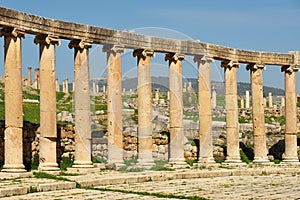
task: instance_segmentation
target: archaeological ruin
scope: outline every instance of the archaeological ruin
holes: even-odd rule
[[[215,163],[213,155],[212,126],[212,108],[216,108],[216,89],[211,90],[210,65],[216,60],[221,61],[221,66],[224,70],[226,109],[226,136],[227,152],[226,163],[241,164],[239,140],[240,135],[238,118],[239,114],[237,88],[237,72],[241,63],[246,64],[251,83],[252,106],[249,102],[249,91],[246,91],[246,96],[241,99],[241,109],[251,109],[252,114],[254,153],[253,163],[269,163],[268,152],[266,142],[265,119],[265,108],[267,103],[263,95],[263,83],[262,71],[269,65],[280,67],[285,77],[285,97],[280,101],[284,104],[285,122],[285,155],[283,163],[292,164],[300,164],[297,152],[297,109],[296,76],[300,62],[300,51],[293,51],[286,53],[262,52],[238,49],[189,40],[179,40],[147,36],[127,31],[121,31],[50,19],[5,8],[0,6],[0,34],[4,39],[5,129],[4,134],[4,164],[2,172],[12,172],[21,173],[26,172],[23,160],[23,130],[22,97],[22,41],[28,33],[35,36],[34,43],[39,46],[40,67],[34,71],[35,80],[31,80],[31,68],[28,69],[28,78],[25,84],[40,90],[39,170],[47,172],[59,171],[57,156],[57,131],[56,92],[61,90],[56,77],[56,69],[55,62],[56,47],[60,45],[61,40],[68,40],[70,50],[74,51],[74,80],[73,84],[75,116],[75,144],[73,169],[83,169],[92,170],[94,167],[91,156],[92,147],[90,101],[89,50],[93,45],[103,45],[103,50],[107,55],[107,88],[103,87],[102,91],[107,93],[107,135],[108,163],[114,163],[118,168],[124,165],[122,107],[122,70],[121,59],[125,49],[134,50],[132,55],[137,60],[138,76],[137,99],[138,121],[137,154],[137,165],[146,168],[154,167],[153,146],[153,138],[152,109],[153,105],[160,101],[158,93],[153,103],[151,76],[151,58],[156,54],[165,54],[165,61],[169,68],[169,91],[168,95],[169,107],[169,142],[163,138],[169,149],[168,160],[173,167],[182,167],[186,165],[184,153],[183,112],[183,98],[182,63],[188,57],[193,57],[198,67],[198,110],[199,124],[198,131],[199,147],[198,162],[205,164]],[[69,79],[64,79],[63,84],[63,92],[69,93]],[[272,94],[269,94],[268,106],[273,108]],[[99,86],[93,85],[93,94],[99,92]]]

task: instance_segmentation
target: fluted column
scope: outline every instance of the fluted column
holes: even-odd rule
[[[107,118],[108,124],[107,128],[108,132],[108,162],[116,164],[117,169],[124,165],[123,154],[123,141],[122,110],[122,82],[121,55],[124,51],[124,48],[116,46],[110,45],[105,45],[103,48],[103,52],[107,52],[107,100],[108,98],[107,107]]]
[[[69,43],[69,48],[74,48],[74,70],[75,90],[74,94],[75,114],[75,128],[76,132],[75,141],[75,158],[74,163],[72,167],[77,168],[89,168],[93,167],[91,160],[91,126],[90,103],[90,97],[89,74],[89,49],[92,45],[90,43],[80,40],[74,40]]]
[[[185,165],[184,150],[184,137],[183,122],[183,110],[182,87],[182,62],[185,58],[185,56],[180,54],[168,53],[164,59],[169,61],[169,74],[170,108],[170,134],[169,163],[177,165]]]
[[[253,129],[254,151],[254,158],[253,162],[256,163],[264,163],[269,162],[267,155],[268,151],[267,152],[266,139],[265,126],[264,107],[263,92],[262,75],[262,71],[265,67],[265,65],[249,64],[247,66],[247,70],[250,70],[251,85],[252,95],[252,107]]]
[[[285,74],[285,118],[286,116],[285,123],[285,157],[283,161],[289,163],[297,163],[298,165],[299,161],[297,151],[297,106],[296,85],[296,72],[298,71],[298,67],[294,66],[284,66],[283,65],[282,70]]]
[[[138,49],[133,52],[133,57],[137,57],[138,75],[138,86],[137,90],[138,94],[138,150],[138,164],[144,167],[149,168],[154,165],[154,162],[152,152],[152,144],[153,146],[152,139],[152,96],[151,73],[151,59],[154,55],[154,51],[150,50]]]
[[[212,136],[212,112],[211,100],[210,67],[210,63],[213,62],[213,58],[206,56],[195,56],[194,61],[198,63],[198,108],[199,122],[199,139],[200,143],[199,154],[199,163],[214,163],[213,153]]]
[[[237,87],[236,68],[240,67],[239,66],[239,63],[235,61],[223,61],[220,65],[224,68],[225,88],[226,113],[226,131],[227,153],[226,162],[231,163],[239,163],[241,162],[240,158],[239,147],[239,130],[238,115],[237,92]]]
[[[39,44],[40,50],[40,136],[39,143],[40,149],[39,154],[40,162],[39,166],[39,170],[44,171],[55,171],[59,170],[57,162],[56,149],[57,136],[56,117],[56,78],[55,45],[60,45],[60,40],[56,37],[49,35],[39,35],[35,37],[34,43]]]
[[[23,128],[22,105],[22,53],[21,38],[25,38],[25,33],[19,30],[15,29],[2,29],[0,33],[0,37],[4,35],[4,67],[5,99],[5,112],[4,151],[4,165],[2,171],[5,172],[26,172],[25,168],[23,164]]]

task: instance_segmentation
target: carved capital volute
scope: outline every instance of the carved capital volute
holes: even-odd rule
[[[4,28],[0,30],[0,37],[4,36],[9,37],[17,38],[17,37],[21,38],[25,38],[25,34],[26,35],[24,31],[19,29],[13,28]]]
[[[195,55],[193,60],[195,61],[193,62],[197,62],[201,64],[210,63],[214,62],[214,58],[212,56],[206,55]]]
[[[282,72],[285,72],[290,74],[294,72],[298,72],[299,68],[297,65],[284,65],[286,66],[282,66],[281,69]]]
[[[238,61],[232,60],[226,60],[221,62],[221,67],[224,68],[230,68],[228,69],[234,68],[232,67],[239,68],[240,67],[240,63],[239,65]]]
[[[115,55],[118,53],[120,53],[120,54],[125,52],[125,50],[124,46],[114,45],[109,44],[105,44],[103,47],[102,51],[105,52]]]
[[[59,37],[51,35],[37,35],[34,40],[34,43],[37,44],[41,44],[48,45],[53,44],[51,45],[56,45],[60,46],[61,45],[61,41],[60,41]]]
[[[144,59],[149,56],[151,57],[155,57],[155,55],[154,50],[142,49],[137,49],[133,51],[133,56],[136,57]]]
[[[257,70],[265,70],[266,68],[265,64],[260,64],[250,63],[246,66],[246,70],[256,71]]]
[[[176,53],[167,53],[165,57],[165,61],[175,62],[185,60],[185,55]]]
[[[92,41],[89,41],[85,39],[77,39],[79,40],[74,40],[70,41],[70,42],[68,46],[71,50],[73,48],[76,49],[87,49],[92,47]]]

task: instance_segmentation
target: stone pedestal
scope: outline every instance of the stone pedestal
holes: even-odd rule
[[[25,168],[23,164],[23,128],[22,105],[22,59],[21,38],[25,38],[25,34],[19,30],[13,29],[1,29],[0,36],[4,35],[4,67],[5,99],[5,116],[4,147],[4,165],[2,171],[5,172],[26,172]]]
[[[77,168],[92,168],[93,166],[91,160],[91,125],[90,102],[90,97],[89,74],[89,59],[88,57],[91,44],[87,42],[80,40],[74,40],[69,43],[69,48],[74,48],[74,70],[75,90],[74,94],[75,114],[75,128],[76,132],[75,141],[75,156],[74,163],[72,167]]]
[[[269,162],[267,154],[266,139],[265,128],[264,105],[263,94],[262,75],[262,71],[265,67],[264,65],[250,64],[247,67],[248,70],[250,70],[251,85],[252,95],[252,107],[253,129],[254,151],[254,158],[253,162],[256,163],[265,163]]]
[[[223,61],[220,65],[224,68],[225,88],[226,113],[226,131],[227,153],[226,162],[231,163],[239,163],[241,162],[240,158],[239,147],[239,130],[238,115],[237,92],[236,68],[239,67],[239,63],[235,61]]]
[[[121,60],[121,55],[124,51],[124,48],[119,47],[110,45],[105,45],[103,48],[103,52],[107,52],[107,100],[108,98],[107,105],[107,121],[108,127],[107,125],[108,135],[108,162],[116,165],[117,169],[124,165],[123,154],[123,141],[122,110],[122,83]]]
[[[210,98],[211,100],[211,95],[210,72],[210,63],[213,62],[213,59],[207,56],[196,56],[194,59],[195,62],[198,62],[198,105],[199,111],[198,109],[199,121],[199,142],[200,140],[199,156],[198,158],[200,163],[214,163],[213,153],[212,136],[212,116],[211,107],[212,109]]]
[[[170,164],[177,165],[186,165],[184,155],[184,143],[185,139],[183,127],[183,110],[182,87],[182,61],[186,56],[178,54],[170,53],[166,55],[165,60],[169,62],[169,74],[170,108],[170,129],[169,160]]]
[[[154,51],[148,50],[138,49],[133,52],[134,57],[137,57],[138,75],[138,86],[137,90],[138,94],[138,144],[139,142],[138,151],[138,165],[148,168],[153,167],[154,163],[152,152],[152,96],[151,73],[151,58],[154,54]]]
[[[57,131],[56,120],[56,82],[55,49],[55,45],[60,45],[60,41],[58,38],[47,35],[39,35],[35,38],[34,43],[39,44],[40,50],[40,141],[39,145],[40,149],[39,154],[40,162],[39,166],[39,170],[44,171],[59,171],[58,165],[56,159],[57,158],[56,153]]]
[[[296,85],[296,74],[298,70],[298,68],[297,67],[289,66],[283,66],[281,70],[285,72],[285,115],[286,118],[285,123],[285,157],[283,161],[287,163],[297,163],[298,165],[299,161],[297,151],[297,106]]]

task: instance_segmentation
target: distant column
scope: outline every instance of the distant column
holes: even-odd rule
[[[251,85],[252,95],[252,107],[253,129],[254,151],[254,158],[253,162],[256,163],[264,163],[269,162],[267,155],[266,139],[265,126],[264,108],[263,93],[262,75],[262,71],[265,67],[265,65],[249,64],[247,66],[247,70],[250,70]]]
[[[264,104],[265,109],[267,106],[267,101],[265,97],[263,98]]]
[[[56,80],[55,45],[60,45],[60,41],[59,38],[49,35],[39,35],[35,37],[34,43],[39,44],[40,50],[40,140],[40,145],[39,157],[40,159],[39,170],[44,171],[57,171],[59,170],[57,162],[56,149],[57,136],[56,117]]]
[[[102,88],[103,93],[106,93],[106,86],[104,84]]]
[[[183,109],[182,86],[182,62],[185,58],[184,55],[172,53],[167,53],[165,59],[167,61],[169,61],[169,80],[170,102],[170,140],[169,163],[176,165],[185,165],[184,150],[184,141],[183,118]]]
[[[153,146],[152,139],[152,95],[151,72],[151,58],[154,54],[154,51],[150,50],[138,49],[133,52],[133,57],[137,57],[138,73],[138,86],[137,90],[138,94],[138,141],[139,144],[138,149],[138,164],[147,168],[153,167],[154,163],[152,152],[152,144]]]
[[[56,79],[56,91],[59,92],[60,92],[60,87],[58,81],[58,79]]]
[[[90,103],[90,97],[89,74],[89,49],[92,45],[88,42],[81,40],[74,40],[69,43],[69,48],[74,48],[74,70],[75,90],[74,94],[75,114],[75,126],[76,130],[75,143],[75,158],[74,163],[72,167],[77,168],[92,168],[93,166],[91,159],[91,126]]]
[[[73,80],[72,83],[72,92],[76,91],[75,90],[75,80]]]
[[[272,94],[271,92],[268,93],[269,99],[269,107],[272,108],[273,107]]]
[[[121,55],[124,51],[124,48],[116,46],[110,45],[104,45],[103,52],[107,52],[107,100],[108,98],[107,107],[107,121],[108,127],[107,125],[108,135],[108,163],[115,163],[117,169],[124,165],[123,154],[123,140],[122,109],[122,76]]]
[[[281,97],[281,107],[285,107],[285,97]]]
[[[217,99],[216,101],[217,96],[216,89],[213,85],[212,90],[212,98],[211,99],[212,103],[212,107],[214,110],[217,106]]]
[[[4,67],[5,99],[5,116],[4,147],[4,164],[2,172],[26,172],[25,168],[23,164],[23,128],[22,105],[22,54],[21,43],[22,38],[25,38],[25,33],[16,29],[1,29],[0,36],[4,36]]]
[[[97,83],[96,88],[96,94],[100,93],[99,92],[99,85]]]
[[[226,111],[226,129],[227,139],[226,137],[227,143],[227,153],[226,162],[231,163],[239,163],[241,162],[240,158],[239,147],[239,132],[238,115],[237,92],[237,88],[236,67],[237,69],[239,67],[239,63],[235,61],[223,61],[220,65],[224,68],[225,86]]]
[[[92,84],[93,96],[97,95],[96,94],[96,84],[93,80]]]
[[[32,77],[31,72],[32,68],[30,67],[28,67],[27,81],[27,85],[30,86],[32,85],[32,82],[31,75]]]
[[[69,86],[68,88],[69,85],[68,78],[66,78],[65,83],[65,93],[68,94],[69,94]]]
[[[248,90],[246,90],[246,107],[247,109],[250,108],[250,95]]]
[[[286,116],[285,125],[285,157],[283,161],[289,163],[299,163],[299,160],[297,152],[297,104],[296,83],[296,72],[298,71],[298,67],[294,66],[283,66],[281,71],[285,72],[285,118]]]
[[[159,92],[160,92],[158,87],[155,91],[155,102],[158,103],[159,99]]]
[[[40,70],[41,69],[37,68],[34,70],[35,82],[35,89],[40,89]]]
[[[213,156],[212,132],[212,108],[210,98],[211,100],[210,67],[210,63],[213,62],[213,58],[206,56],[195,56],[194,61],[198,63],[198,99],[199,131],[199,142],[200,140],[199,156],[198,158],[200,163],[215,163]]]
[[[240,100],[240,105],[241,103],[240,108],[243,108],[241,109],[245,108],[244,97],[243,95]]]

